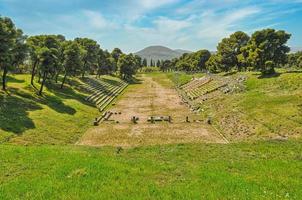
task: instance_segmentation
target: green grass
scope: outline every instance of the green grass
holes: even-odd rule
[[[116,149],[111,147],[91,148],[67,146],[63,147],[57,146],[33,146],[29,147],[6,145],[0,145],[0,199],[302,199],[301,185],[302,181],[301,171],[302,167],[302,146],[300,141],[268,141],[257,143],[245,143],[225,145],[219,144],[194,144],[145,147],[126,149],[117,154]]]
[[[74,88],[68,87],[61,91],[56,85],[47,86],[44,97],[39,97],[29,83],[30,77],[26,75],[16,75],[9,78],[9,95],[0,92],[0,144],[0,162],[0,199],[188,199],[302,199],[302,177],[301,173],[302,165],[302,139],[255,141],[241,142],[241,135],[236,135],[240,142],[228,144],[180,144],[131,148],[122,150],[118,155],[115,147],[90,148],[64,144],[73,144],[91,125],[91,120],[98,114],[98,110],[84,101],[86,94]],[[217,99],[206,102],[204,115],[212,115],[214,123],[218,124],[223,133],[227,133],[226,127],[235,133],[240,132],[242,124],[250,128],[256,139],[272,134],[277,135],[287,135],[301,139],[302,94],[302,73],[282,73],[277,76],[269,78],[259,78],[259,74],[245,73],[249,78],[246,84],[247,88],[245,92],[231,95],[224,95]],[[166,86],[173,87],[176,82],[172,73],[160,73],[156,72],[145,75]],[[192,77],[183,73],[180,77],[183,82],[189,81]],[[139,85],[130,85],[126,90],[134,89]],[[231,126],[217,123],[224,120]],[[226,135],[230,139],[236,136]]]
[[[204,74],[203,73],[189,74],[182,72],[169,72],[165,73],[161,72],[149,72],[151,73],[146,73],[145,75],[152,78],[152,79],[166,87],[173,87],[176,85],[181,86],[179,85],[183,85],[191,81],[193,77],[194,78],[199,78],[204,76]]]
[[[36,90],[30,86],[30,75],[16,75],[10,77],[8,81],[9,95],[3,92],[0,92],[0,143],[9,142],[19,144],[63,144],[74,143],[92,124],[93,119],[98,115],[97,109],[92,105],[84,101],[86,94],[67,86],[63,90],[59,89],[59,85],[52,84],[45,88],[43,97],[38,96]],[[36,82],[37,87],[40,85]]]
[[[238,94],[227,95],[223,95],[213,100],[209,100],[203,105],[206,110],[205,114],[213,116],[221,131],[223,132],[231,138],[237,140],[242,138],[235,134],[235,137],[231,136],[229,132],[238,132],[248,130],[254,137],[254,139],[258,137],[273,137],[278,136],[301,137],[302,133],[302,73],[288,73],[283,71],[275,76],[267,78],[261,78],[260,73],[240,73],[249,77],[246,83],[246,91]],[[222,121],[227,121],[226,123]]]
[[[175,73],[176,72],[170,72],[172,73],[167,73],[167,77],[176,85],[180,86],[185,84],[189,82],[194,78],[199,78],[204,76],[206,74],[202,73],[188,74],[183,72],[179,72]]]

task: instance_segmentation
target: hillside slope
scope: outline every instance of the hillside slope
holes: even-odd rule
[[[15,75],[9,77],[8,86],[9,94],[0,91],[0,143],[29,144],[74,144],[82,134],[91,126],[94,119],[101,114],[95,106],[84,99],[92,93],[83,89],[82,86],[88,85],[82,79],[74,78],[71,83],[72,87],[67,85],[64,89],[60,89],[59,85],[53,83],[47,86],[42,97],[37,95],[37,91],[30,85],[30,75]],[[108,75],[105,79],[111,80]],[[35,86],[39,87],[38,82]]]
[[[211,118],[214,125],[225,135],[228,140],[233,141],[268,139],[275,139],[302,138],[302,71],[290,71],[280,70],[275,76],[269,77],[261,77],[261,73],[251,72],[243,72],[229,75],[222,74],[211,76],[212,81],[197,88],[198,91],[205,91],[217,83],[224,84],[221,80],[235,82],[245,77],[243,84],[243,91],[240,85],[229,86],[235,90],[236,92],[225,93],[225,89],[222,88],[211,92],[207,92],[203,95],[192,101],[194,105],[200,110],[203,115],[205,120]],[[179,80],[180,78],[175,79],[173,75],[168,76],[173,80]],[[196,89],[191,90],[197,93]]]

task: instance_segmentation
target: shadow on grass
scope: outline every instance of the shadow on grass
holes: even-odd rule
[[[282,74],[280,73],[276,72],[272,74],[262,74],[257,78],[260,79],[275,78],[280,76]]]
[[[142,84],[142,80],[136,77],[132,77],[132,78],[127,80],[128,83],[131,84]]]
[[[284,74],[298,74],[302,73],[302,70],[287,70],[289,71],[280,72],[276,72],[272,74],[268,74],[254,73],[253,75],[257,76],[258,74],[258,79],[273,78],[278,77]]]
[[[54,110],[60,113],[64,113],[72,115],[76,113],[76,110],[71,107],[64,104],[62,100],[71,99],[75,100],[85,105],[93,107],[95,106],[85,100],[86,96],[76,92],[71,87],[67,85],[62,89],[59,86],[55,85],[47,85],[48,90],[54,94],[53,96],[48,95],[44,96],[45,104]]]
[[[121,84],[121,82],[114,80],[105,78],[101,78],[100,80],[105,82],[111,85],[118,86],[122,85]]]
[[[43,108],[34,101],[33,100],[26,98],[21,97],[23,96],[12,96],[7,94],[1,93],[0,94],[0,129],[1,129],[8,132],[12,132],[15,134],[19,135],[23,133],[25,131],[29,129],[34,129],[35,125],[33,121],[28,115],[28,111],[40,110]]]
[[[10,76],[7,76],[7,82],[10,83],[23,83],[26,81],[24,80],[20,80]]]

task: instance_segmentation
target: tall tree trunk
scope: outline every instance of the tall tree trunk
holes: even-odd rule
[[[60,73],[58,71],[57,75],[56,73],[55,82],[58,83],[58,78]]]
[[[6,66],[5,66],[3,71],[2,82],[2,88],[5,92],[6,90],[6,76],[8,71]]]
[[[38,65],[38,61],[35,61],[32,69],[31,80],[31,85],[35,86],[34,85],[34,79],[37,63]]]
[[[41,83],[41,72],[39,72],[38,84],[39,83]]]
[[[67,76],[67,72],[66,71],[61,85],[61,89],[63,89],[65,81]]]
[[[41,96],[43,91],[43,89],[45,82],[47,74],[47,72],[44,72],[43,74],[43,78],[41,86],[39,92],[40,97]]]

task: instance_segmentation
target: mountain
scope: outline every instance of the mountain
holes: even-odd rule
[[[289,47],[291,48],[291,52],[296,53],[294,52],[302,51],[302,47]]]
[[[139,56],[143,59],[146,58],[149,64],[151,59],[156,62],[156,61],[161,60],[171,60],[171,59],[180,57],[183,53],[187,53],[191,51],[179,50],[181,49],[175,50],[173,50],[169,48],[162,46],[151,46],[135,53],[134,54]]]
[[[177,49],[173,50],[175,51],[182,54],[187,53],[192,53],[192,51],[185,50],[181,49]]]

